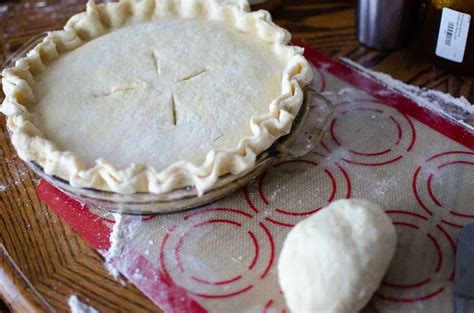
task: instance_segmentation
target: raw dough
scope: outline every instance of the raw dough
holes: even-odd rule
[[[122,28],[104,35],[62,56],[47,66],[36,78],[36,92],[38,103],[32,107],[34,123],[42,133],[62,150],[75,152],[89,168],[94,166],[97,159],[101,158],[119,168],[126,168],[131,164],[145,164],[161,171],[177,161],[185,160],[200,166],[211,149],[234,149],[243,137],[252,136],[250,118],[268,112],[270,103],[281,94],[281,79],[285,66],[275,57],[270,44],[258,40],[249,34],[240,32],[225,24],[203,20],[169,19],[164,21],[155,20]],[[176,34],[181,34],[181,38],[176,40]],[[104,58],[108,51],[114,52]]]
[[[360,311],[367,303],[379,285],[393,257],[396,245],[396,231],[390,219],[378,205],[366,200],[353,199],[336,201],[324,209],[299,223],[291,230],[286,239],[279,259],[278,270],[280,284],[290,310],[295,313],[330,313],[334,312],[345,313]]]
[[[303,90],[312,80],[311,66],[303,57],[303,49],[289,44],[291,37],[287,31],[275,25],[267,11],[249,12],[247,1],[239,1],[243,5],[228,4],[236,0],[156,0],[138,1],[124,0],[99,4],[89,0],[86,11],[70,17],[63,30],[51,32],[12,67],[2,71],[2,85],[6,96],[0,110],[6,117],[13,144],[22,160],[35,161],[49,175],[54,175],[68,181],[72,187],[90,188],[127,194],[139,192],[163,193],[194,185],[199,195],[212,188],[219,177],[229,174],[239,174],[253,167],[258,155],[267,149],[279,138],[289,133],[294,119],[303,103]]]

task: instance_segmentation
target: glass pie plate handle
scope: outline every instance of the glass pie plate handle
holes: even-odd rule
[[[332,114],[333,105],[325,96],[308,88],[305,92],[304,102],[292,126],[290,133],[276,141],[271,147],[259,155],[253,167],[237,175],[228,174],[219,178],[212,188],[199,197],[194,187],[188,187],[161,194],[145,193],[122,194],[88,188],[80,188],[71,186],[66,180],[46,174],[41,166],[32,161],[26,162],[36,174],[69,196],[89,206],[107,211],[134,214],[155,214],[175,212],[206,205],[231,194],[249,183],[265,171],[268,166],[277,161],[299,158],[313,150],[320,142],[327,129],[329,118]],[[45,33],[31,39],[7,59],[4,65],[5,69],[12,66],[17,59],[23,56],[44,38]]]

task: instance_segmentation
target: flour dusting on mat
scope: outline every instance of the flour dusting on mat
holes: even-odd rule
[[[71,295],[68,299],[68,304],[72,313],[99,313],[99,311],[92,307],[80,301],[78,297],[75,295]]]
[[[115,257],[119,255],[122,248],[123,231],[121,231],[122,225],[126,219],[119,213],[112,214],[115,221],[112,231],[110,235],[110,246],[109,250],[105,254],[105,259],[104,266],[112,277],[117,280],[120,274],[119,270],[115,266],[111,264],[111,260]]]
[[[115,222],[110,235],[110,248],[103,254],[105,258],[104,266],[112,277],[116,280],[120,277],[120,269],[128,268],[129,264],[124,263],[124,260],[128,260],[127,257],[121,259],[121,263],[114,262],[114,259],[124,253],[124,246],[127,240],[132,238],[135,231],[142,221],[141,217],[129,216],[118,213],[112,213]],[[120,281],[123,286],[125,285],[125,281]],[[134,262],[130,258],[129,262]]]
[[[380,82],[390,89],[397,91],[408,97],[419,105],[435,111],[455,121],[472,130],[474,130],[474,106],[464,97],[457,98],[445,93],[438,91],[407,84],[395,79],[391,76],[387,74],[370,70],[357,63],[356,63],[349,59],[341,57],[341,60],[350,66],[356,69],[362,74],[368,77],[376,80]],[[385,92],[391,93],[387,89]]]
[[[106,254],[106,261],[109,262],[112,258],[117,256],[120,252],[121,251],[124,232],[121,229],[125,219],[120,213],[114,213],[113,216],[115,221],[110,237],[110,242],[111,244],[109,249]]]

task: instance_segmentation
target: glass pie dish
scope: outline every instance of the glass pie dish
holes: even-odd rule
[[[267,167],[278,160],[298,158],[312,151],[320,141],[326,130],[329,118],[332,113],[332,103],[325,97],[309,88],[305,90],[305,98],[302,106],[292,126],[290,133],[276,141],[271,147],[259,155],[253,167],[237,175],[230,174],[220,177],[213,187],[200,196],[194,187],[188,187],[174,190],[166,193],[158,194],[144,192],[125,194],[88,188],[74,187],[67,181],[58,177],[46,174],[41,166],[32,161],[27,161],[28,166],[39,176],[72,198],[88,206],[112,212],[135,214],[157,214],[175,212],[206,205],[226,196],[245,186],[265,171]],[[11,67],[17,59],[22,57],[43,39],[46,34],[41,34],[27,42],[15,53],[9,57],[3,67]]]

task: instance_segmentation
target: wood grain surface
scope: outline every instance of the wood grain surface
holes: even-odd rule
[[[124,286],[112,279],[104,269],[101,257],[67,226],[38,199],[33,189],[38,179],[25,166],[16,155],[7,135],[4,119],[1,117],[0,130],[0,247],[4,247],[0,253],[0,295],[11,309],[18,312],[47,311],[68,312],[67,299],[71,294],[76,294],[83,301],[103,312],[161,312],[144,295],[131,284]],[[451,75],[446,71],[436,67],[417,54],[416,44],[402,51],[388,53],[370,50],[358,44],[355,34],[353,0],[288,0],[285,6],[274,14],[277,23],[291,31],[295,37],[303,40],[329,55],[347,57],[367,67],[388,73],[399,79],[409,83],[448,92],[456,96],[462,95],[474,103],[474,78]],[[60,28],[70,15],[83,10],[86,1],[70,0],[57,1],[0,1],[0,63],[32,36],[48,30]],[[0,312],[6,312],[5,304],[0,303]]]

